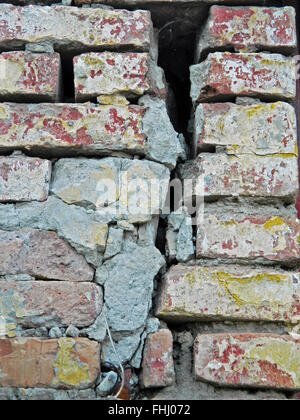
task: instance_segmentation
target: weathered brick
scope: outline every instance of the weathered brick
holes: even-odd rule
[[[151,68],[156,65],[151,62],[149,53],[125,53],[103,52],[101,53],[91,53],[83,54],[74,58],[75,91],[76,99],[82,101],[102,95],[111,95],[120,94],[129,98],[133,98],[148,93],[155,93],[159,96],[164,96],[166,92],[163,82],[159,87],[155,82],[155,78],[151,73]]]
[[[0,55],[0,99],[14,101],[28,101],[37,102],[41,101],[50,102],[58,102],[60,97],[61,67],[60,57],[58,53],[47,54],[33,54],[29,52],[17,51],[5,52]]]
[[[137,106],[97,106],[66,104],[53,105],[49,104],[11,104],[5,103],[0,105],[0,151],[19,149],[45,149],[54,154],[68,150],[100,154],[107,150],[118,151],[137,152],[144,153],[146,145],[146,138],[142,131],[142,117],[145,111],[143,107]]]
[[[297,155],[262,156],[250,155],[231,156],[224,153],[205,153],[198,155],[197,159],[184,166],[182,171],[185,179],[195,179],[195,187],[192,193],[195,196],[210,198],[234,196],[276,198],[280,198],[287,202],[295,202],[298,194],[298,164]],[[186,192],[187,197],[190,192]]]
[[[235,7],[213,6],[210,10],[209,18],[200,35],[197,47],[196,58],[198,63],[203,52],[209,50],[225,49],[229,50],[234,48],[236,51],[251,52],[259,50],[268,50],[277,52],[290,53],[296,49],[297,43],[296,30],[295,9],[292,7],[269,8],[257,7]]]
[[[83,389],[91,387],[95,382],[100,372],[100,346],[97,342],[82,338],[63,338],[59,339],[43,340],[35,338],[14,338],[12,339],[0,339],[0,387],[7,387],[38,388],[57,388],[68,389],[72,388]]]
[[[196,379],[224,386],[264,388],[271,388],[289,390],[295,390],[300,389],[300,340],[293,339],[291,336],[278,336],[271,334],[217,334],[215,335],[200,335],[196,338],[194,350],[194,369]]]
[[[8,232],[4,231],[0,231],[0,275],[8,275],[27,274],[40,279],[78,281],[93,281],[94,270],[87,264],[83,256],[78,254],[62,239],[54,232],[31,229],[21,229],[23,230]]]
[[[55,281],[48,282],[44,281],[0,281],[0,312],[3,320],[9,327],[6,333],[11,337],[14,330],[18,325],[24,328],[53,327],[66,327],[70,325],[81,327],[86,327],[90,325],[95,321],[101,310],[102,306],[102,292],[99,286],[92,283],[59,282]]]
[[[127,48],[142,51],[149,51],[153,30],[150,12],[140,10],[136,11],[93,9],[79,8],[64,6],[29,6],[21,7],[4,4],[0,6],[0,49],[10,49],[23,47],[27,43],[38,43],[51,42],[57,51],[66,51],[82,52],[90,50]]]
[[[38,158],[22,157],[0,157],[0,201],[7,202],[34,201],[44,201],[48,198],[49,186],[51,175],[51,162],[47,160],[43,160]]]
[[[295,61],[292,57],[288,57],[278,54],[252,53],[244,53],[235,54],[227,52],[218,52],[209,54],[208,58],[203,62],[190,67],[191,77],[191,96],[194,103],[210,100],[216,100],[229,98],[237,96],[259,97],[269,99],[282,99],[290,101],[295,100],[296,90],[296,66]]]
[[[202,224],[198,226],[196,252],[198,258],[221,258],[231,260],[240,260],[284,263],[291,264],[299,263],[300,259],[300,249],[299,245],[300,233],[300,223],[298,219],[291,217],[252,216],[248,216],[239,219],[231,215],[225,215],[221,218],[211,214],[206,214]]]
[[[214,321],[230,320],[245,321],[289,321],[295,323],[300,321],[300,273],[270,270],[254,270],[246,267],[230,266],[205,267],[176,265],[172,267],[163,280],[156,316],[164,320],[177,322],[188,321]]]
[[[39,104],[16,104],[6,103],[0,104],[0,152],[7,152],[19,149],[34,153],[47,152],[47,156],[73,156],[77,154],[94,155],[107,155],[113,152],[121,152],[140,155],[164,164],[172,169],[176,166],[177,158],[183,154],[183,149],[179,138],[170,121],[164,100],[147,95],[143,97],[146,106],[130,105],[113,105]]]
[[[171,386],[175,380],[175,375],[173,357],[173,340],[172,333],[166,328],[155,333],[149,334],[146,341],[145,346],[142,367],[141,381],[144,388],[151,388]]]
[[[205,151],[209,151],[211,147],[220,146],[225,146],[227,153],[236,155],[245,154],[265,155],[280,154],[288,155],[291,154],[297,155],[297,145],[296,116],[294,108],[290,105],[284,102],[278,102],[274,103],[262,103],[247,105],[237,105],[232,103],[200,104],[195,111],[194,136],[194,140],[195,152]]]

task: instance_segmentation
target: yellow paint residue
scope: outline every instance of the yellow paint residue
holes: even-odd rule
[[[226,291],[227,295],[234,299],[235,303],[239,306],[248,305],[250,304],[255,305],[261,305],[264,301],[269,300],[269,302],[276,301],[276,296],[272,296],[270,291],[270,295],[268,300],[268,294],[262,294],[259,288],[257,290],[255,287],[256,284],[262,283],[266,283],[266,285],[272,283],[280,284],[284,283],[288,278],[284,275],[263,273],[259,274],[249,277],[235,277],[228,273],[224,272],[216,272],[215,275],[218,282],[221,287]],[[273,304],[277,307],[276,303]]]
[[[259,112],[265,109],[263,105],[257,105],[257,106],[249,108],[246,112],[247,112],[247,115],[249,118],[258,116],[261,113]]]
[[[55,372],[55,377],[53,381],[53,385],[64,384],[74,386],[79,386],[83,384],[89,383],[91,379],[88,365],[79,360],[75,347],[76,343],[74,339],[68,338],[62,338],[58,340],[59,350],[57,354],[56,359],[53,365]]]
[[[275,339],[270,339],[270,342],[261,346],[256,345],[255,347],[252,347],[247,355],[251,359],[259,361],[266,361],[275,365],[280,369],[292,379],[293,383],[296,388],[300,387],[300,368],[299,345],[298,346],[298,351],[296,351],[296,344],[292,342]]]
[[[105,246],[107,237],[108,229],[107,225],[101,225],[94,228],[93,229],[92,234],[92,238],[91,238],[93,243],[99,244],[103,246]]]
[[[264,224],[265,231],[266,230],[272,234],[274,234],[282,229],[283,226],[286,226],[286,224],[282,218],[278,217],[274,217]]]

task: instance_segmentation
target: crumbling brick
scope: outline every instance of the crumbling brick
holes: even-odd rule
[[[266,388],[271,388],[289,390],[298,390],[300,387],[300,371],[299,367],[300,353],[300,341],[289,336],[279,336],[271,334],[214,334],[210,335],[200,335],[195,339],[194,356],[194,366],[196,379],[210,382],[220,386]]]
[[[82,338],[66,338],[46,340],[35,338],[0,339],[0,368],[1,372],[0,385],[2,387],[42,388],[79,389],[85,389],[91,387],[96,380],[100,372],[100,346],[97,342]]]

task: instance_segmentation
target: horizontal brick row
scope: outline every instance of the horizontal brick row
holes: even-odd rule
[[[298,194],[298,164],[297,155],[262,156],[250,155],[230,156],[224,153],[202,153],[191,163],[189,162],[182,171],[184,178],[189,179],[192,173],[197,174],[191,177],[196,181],[194,195],[197,196],[203,196],[207,198],[215,198],[233,196],[249,197],[280,198],[287,202],[295,202]],[[191,192],[187,191],[185,196],[192,195]]]
[[[76,281],[93,281],[94,271],[86,262],[83,256],[76,253],[71,246],[62,239],[54,232],[31,229],[22,229],[18,231],[0,231],[0,276],[26,274],[39,279],[57,280]]]
[[[220,386],[264,388],[272,388],[286,390],[296,390],[300,389],[300,340],[295,339],[290,336],[278,336],[270,334],[217,334],[213,335],[200,335],[195,339],[194,354],[194,371],[196,379],[209,382]]]
[[[295,99],[296,93],[296,64],[293,58],[277,54],[255,53],[243,53],[235,54],[227,52],[217,52],[209,54],[207,59],[201,63],[190,67],[191,79],[191,96],[194,103],[210,100],[214,101],[239,96],[257,97],[269,99],[280,99],[291,101]]]
[[[286,321],[297,323],[300,319],[300,273],[292,272],[283,272],[272,269],[256,270],[247,267],[229,266],[222,266],[212,267],[176,265],[172,267],[165,277],[161,288],[159,301],[156,314],[159,318],[169,321],[178,322],[189,321],[221,321],[225,320],[246,321]]]
[[[166,97],[166,85],[163,70],[157,66],[148,53],[138,53],[94,52],[79,55],[74,58],[74,77],[75,97],[77,102],[94,99],[102,95],[107,98],[106,102],[116,101],[110,95],[123,95],[126,104],[125,98],[136,98],[147,93],[154,94],[159,97]],[[18,51],[13,51],[0,54],[0,100],[5,101],[28,102],[58,102],[62,99],[61,62],[59,53],[37,53]]]
[[[51,153],[59,152],[70,150],[82,152],[84,150],[97,154],[109,150],[145,153],[146,138],[142,130],[142,118],[145,112],[145,108],[138,106],[90,106],[70,104],[41,104],[37,105],[31,104],[13,104],[5,103],[0,105],[0,151],[19,149],[26,150],[37,149],[45,149]]]
[[[97,342],[82,338],[63,338],[59,339],[45,340],[33,338],[0,339],[0,369],[1,373],[0,382],[0,387],[42,388],[79,389],[84,389],[93,386],[100,372],[100,346]]]
[[[289,104],[282,102],[274,103],[261,103],[245,105],[240,105],[229,103],[200,104],[195,111],[194,128],[194,141],[195,153],[203,151],[209,151],[212,147],[221,146],[226,147],[227,154],[242,155],[240,154],[269,155],[293,155],[297,156],[297,147],[296,116],[294,108]]]
[[[0,4],[0,49],[11,50],[15,48],[21,48],[28,43],[51,43],[57,51],[64,51],[83,52],[91,50],[116,49],[122,49],[144,51],[149,51],[152,38],[153,30],[150,13],[142,10],[134,11],[118,10],[91,9],[62,6],[30,6],[20,7],[4,4]]]
[[[148,93],[155,93],[159,96],[165,96],[166,92],[163,80],[160,86],[156,85],[155,78],[151,74],[151,65],[156,66],[151,61],[150,55],[146,53],[122,53],[105,52],[101,53],[91,53],[83,54],[74,58],[75,94],[77,100],[82,101],[102,95],[108,95],[121,94],[129,98],[133,98]]]
[[[197,45],[196,60],[198,62],[203,52],[209,50],[220,50],[224,49],[228,50],[245,51],[267,50],[288,53],[293,52],[296,48],[297,44],[295,10],[293,7],[268,8],[262,7],[233,7],[213,6],[210,10],[210,14],[206,24],[201,32]]]
[[[0,202],[23,202],[36,200],[37,201],[44,201],[48,198],[49,186],[51,175],[51,163],[50,161],[37,158],[23,157],[20,156],[16,157],[0,157]]]
[[[93,323],[101,311],[102,305],[102,292],[99,286],[92,283],[76,282],[38,281],[0,281],[0,307],[1,321],[9,327],[7,332],[11,335],[14,329],[18,327],[27,328],[33,328],[44,327],[48,328],[57,327],[67,327],[71,325],[78,327],[86,327]]]
[[[165,164],[173,169],[177,160],[183,151],[178,136],[170,122],[165,103],[162,99],[152,99],[148,95],[145,99],[145,106],[133,105],[104,105],[48,104],[20,104],[4,103],[0,104],[0,153],[16,150],[30,151],[34,153],[43,153],[47,152],[47,156],[73,156],[77,154],[94,155],[106,155],[112,152],[124,152],[130,154],[137,154]]]
[[[299,244],[300,234],[300,224],[299,220],[293,217],[275,217],[259,215],[255,216],[245,216],[239,219],[233,215],[226,214],[222,217],[217,217],[216,215],[206,214],[203,221],[198,227],[196,250],[197,258],[222,258],[229,262],[235,260],[244,260],[248,262],[257,261],[265,262],[282,263],[289,265],[294,265],[300,262],[300,248]]]

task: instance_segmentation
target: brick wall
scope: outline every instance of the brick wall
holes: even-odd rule
[[[294,399],[300,389],[300,247],[300,226],[295,205],[298,195],[298,168],[296,86],[298,78],[296,12],[289,2],[242,1],[200,1],[86,0],[64,1],[60,6],[50,1],[14,1],[0,4],[0,383],[0,399],[99,399],[118,394],[120,399]],[[120,360],[125,373],[122,389]]]

